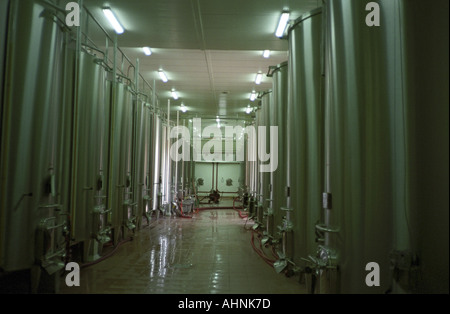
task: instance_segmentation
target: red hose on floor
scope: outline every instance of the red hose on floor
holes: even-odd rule
[[[266,255],[264,251],[263,246],[261,239],[259,240],[260,250],[260,251],[265,257],[266,258],[273,263],[277,260],[272,260]]]
[[[279,257],[276,251],[275,252],[275,248],[272,244],[271,246],[271,250],[273,257],[277,260],[270,260],[269,257],[267,257],[263,251],[262,244],[261,240],[260,243],[261,253],[265,255],[266,258],[273,262],[274,262],[279,259]],[[264,236],[264,234],[259,230],[254,230],[252,231],[257,233],[259,237]]]
[[[272,244],[271,248],[273,256],[277,259],[279,259],[279,257],[276,251],[275,252],[275,248]]]
[[[248,218],[248,215],[242,215],[242,212],[240,211],[238,211],[240,218],[245,219],[243,218]]]
[[[262,252],[258,249],[256,247],[254,243],[254,231],[252,231],[252,235],[251,242],[253,248],[258,255],[269,265],[273,267],[273,265],[275,261],[271,260],[265,256],[264,256],[263,252]]]
[[[188,216],[184,214],[182,208],[183,208],[182,201],[181,199],[180,202],[180,210],[181,214],[180,217],[182,218],[186,218],[191,219],[192,217],[193,216]]]
[[[234,197],[233,204],[233,209],[237,211],[238,211],[240,217],[242,218],[246,218],[249,216],[247,215],[243,215],[241,211],[235,207],[235,203],[238,198],[237,196],[235,199]],[[243,209],[243,207],[240,207],[240,209]]]

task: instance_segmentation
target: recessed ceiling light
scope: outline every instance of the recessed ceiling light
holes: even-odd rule
[[[142,49],[145,55],[149,56],[153,53],[152,52],[150,48],[151,47],[143,47]]]
[[[255,84],[259,85],[261,83],[262,77],[262,73],[258,73],[256,76],[255,80]]]
[[[289,20],[290,13],[285,11],[281,14],[280,18],[275,34],[278,37],[282,37],[286,28],[287,24]]]
[[[163,70],[160,69],[158,72],[161,79],[165,84],[168,80],[167,76],[166,75]]]
[[[269,58],[270,56],[270,50],[264,50],[263,53],[263,57],[265,58]]]
[[[124,29],[118,20],[114,13],[109,7],[104,7],[103,10],[104,14],[117,34],[122,34],[124,31]]]

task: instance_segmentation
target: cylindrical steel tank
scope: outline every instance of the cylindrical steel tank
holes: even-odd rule
[[[258,201],[266,208],[266,201],[269,197],[270,173],[269,171],[261,171],[264,165],[268,165],[270,161],[269,152],[270,154],[270,134],[269,115],[272,104],[272,91],[265,91],[261,97],[260,104],[260,109],[256,112],[257,120],[257,126],[255,130],[257,133],[257,146],[258,144],[257,157],[258,161],[257,174],[259,178],[259,193]]]
[[[290,203],[289,208],[285,213],[292,226],[287,223],[288,230],[292,227],[293,243],[287,243],[288,247],[292,249],[292,256],[288,256],[297,264],[303,264],[300,259],[316,252],[316,242],[315,225],[320,220],[322,211],[321,202],[321,196],[323,189],[323,128],[324,124],[321,91],[321,48],[322,26],[322,12],[320,7],[299,17],[288,30],[289,46],[288,75],[289,85],[287,111],[287,130],[289,145],[287,170]]]
[[[287,61],[276,66],[276,68],[272,71],[273,85],[273,105],[270,112],[270,125],[278,127],[277,147],[278,153],[278,167],[272,174],[273,196],[272,206],[273,216],[273,229],[270,234],[277,237],[277,226],[281,226],[284,213],[281,209],[281,207],[286,207],[286,134],[287,130],[286,125],[288,115],[287,106],[288,80],[288,65]]]
[[[255,136],[255,161],[253,165],[254,186],[255,190],[252,193],[256,200],[260,200],[258,194],[260,194],[260,174],[259,170],[260,162],[258,157],[259,153],[259,143],[258,128],[261,124],[261,110],[257,105],[256,109],[257,107],[255,114],[255,121],[254,125],[255,131],[254,138]]]
[[[261,97],[260,104],[260,108],[256,113],[256,124],[257,126],[255,130],[257,134],[257,166],[256,170],[257,182],[257,198],[258,204],[256,210],[257,215],[256,220],[259,223],[263,223],[264,213],[264,209],[267,208],[266,204],[270,194],[269,190],[270,188],[270,172],[262,171],[265,165],[267,165],[271,160],[267,158],[270,147],[270,141],[269,112],[272,101],[272,91],[267,91]]]
[[[261,149],[261,155],[264,159],[268,160],[261,163],[267,165],[265,171],[260,173],[262,177],[262,187],[260,203],[262,206],[265,213],[270,205],[271,193],[272,186],[271,183],[271,173],[270,169],[269,164],[275,162],[271,158],[272,153],[271,148],[271,144],[270,137],[271,133],[270,122],[270,111],[273,106],[273,94],[271,90],[269,90],[263,95],[261,101],[262,121],[261,126],[265,127],[257,132],[263,132],[265,137],[265,142]],[[259,169],[260,172],[263,169]]]
[[[71,240],[75,242],[87,241],[84,246],[87,260],[91,260],[99,257],[99,248],[104,243],[109,241],[106,228],[106,216],[108,211],[106,202],[108,177],[109,137],[110,85],[106,83],[107,72],[102,65],[102,59],[83,51],[80,54],[77,98],[73,129],[72,152],[73,156],[72,165],[71,192]],[[66,76],[67,80],[71,79]]]
[[[256,113],[256,121],[255,125],[256,129],[255,129],[257,141],[257,159],[255,168],[256,186],[255,201],[256,199],[255,208],[255,215],[256,213],[255,221],[261,223],[262,221],[262,202],[264,191],[264,176],[260,169],[262,163],[260,157],[261,148],[262,146],[260,133],[258,132],[260,127],[263,126],[264,120],[264,111],[262,108],[262,100],[259,102],[260,106]],[[268,97],[265,98],[268,99]]]
[[[185,196],[190,196],[195,194],[194,190],[195,185],[193,182],[192,166],[193,162],[193,149],[191,145],[192,145],[193,141],[193,129],[192,131],[193,126],[192,125],[193,123],[191,119],[185,119],[184,122],[185,127],[189,130],[189,138],[186,140],[189,140],[189,145],[190,149],[189,160],[185,160],[182,172],[183,170],[183,180],[184,184]]]
[[[248,123],[246,127],[248,131],[246,139],[247,139],[244,144],[245,148],[246,172],[246,182],[248,189],[249,195],[254,195],[257,189],[256,184],[256,176],[257,154],[257,144],[256,121],[251,122],[253,123]]]
[[[3,94],[4,74],[3,76],[5,64],[4,63],[6,50],[7,28],[8,23],[9,4],[9,0],[7,1],[1,1],[0,4],[0,61],[0,73],[3,73],[0,76],[0,90],[0,105],[3,98]]]
[[[111,225],[114,230],[114,241],[117,242],[120,237],[120,231],[124,237],[125,229],[121,230],[122,226],[131,227],[130,220],[133,216],[133,210],[136,205],[133,197],[132,184],[132,169],[133,117],[133,96],[129,86],[121,82],[116,82],[113,88],[113,96],[111,104],[110,155],[109,194],[108,192],[110,212],[110,220]]]
[[[404,153],[405,162],[398,159],[397,183],[406,178],[407,185],[400,185],[396,191],[395,248],[401,250],[406,248],[406,227],[410,225],[409,233],[413,237],[411,246],[418,256],[420,270],[418,283],[414,292],[448,294],[449,288],[449,112],[449,2],[444,0],[433,1],[432,4],[418,0],[399,2],[398,8],[401,13],[401,28],[404,41],[403,54],[404,101],[402,106],[396,105],[396,118],[404,121],[406,132],[403,142],[393,144],[397,151],[406,146]],[[398,123],[397,130],[401,130],[402,124]],[[402,175],[406,165],[407,174]],[[404,198],[404,190],[407,195],[406,202]],[[382,12],[390,12],[389,7]],[[402,111],[405,116],[400,118]]]
[[[340,231],[327,235],[325,245],[335,252],[340,271],[341,280],[338,286],[338,291],[343,293],[366,292],[385,292],[389,285],[389,251],[392,247],[392,208],[390,202],[392,187],[390,179],[390,107],[395,102],[389,82],[396,69],[389,67],[390,55],[393,42],[384,42],[389,32],[393,32],[395,24],[385,16],[383,28],[371,28],[365,25],[365,3],[357,1],[327,1],[325,6],[326,30],[325,48],[326,72],[326,150],[327,158],[326,163],[329,167],[326,172],[326,192],[332,194],[332,209],[326,210],[325,224],[329,227]],[[368,287],[365,283],[366,271],[365,267],[368,262],[377,262],[382,270],[380,287]]]
[[[168,188],[168,183],[170,179],[167,174],[169,174],[167,170],[168,169],[167,150],[167,127],[168,126],[163,123],[161,133],[161,170],[160,168],[161,174],[161,188],[160,188],[162,200],[161,198],[161,204],[166,204],[167,202]]]
[[[255,177],[256,177],[255,184],[256,189],[255,193],[257,194],[257,200],[260,201],[260,197],[262,190],[263,185],[261,172],[259,171],[261,162],[259,157],[260,153],[261,146],[259,133],[258,131],[260,126],[262,126],[263,122],[263,112],[261,102],[259,100],[257,110],[255,114],[255,126],[256,148],[256,154]]]
[[[137,230],[141,226],[143,217],[150,218],[150,212],[152,208],[151,197],[152,199],[151,191],[153,184],[153,180],[151,177],[151,163],[153,159],[151,148],[153,118],[150,104],[144,101],[139,94],[135,103],[135,113],[136,117],[135,132],[136,139],[135,152],[134,178],[133,183],[133,191],[135,191],[135,199],[137,203],[136,220]]]
[[[153,202],[152,210],[156,210],[159,209],[160,195],[162,193],[161,174],[161,155],[162,133],[162,124],[160,115],[156,112],[153,117],[153,133],[152,131],[153,137],[152,145],[153,165],[152,173],[153,175],[153,198],[152,202]]]
[[[69,159],[64,148],[66,132],[70,131],[70,103],[66,105],[63,93],[64,61],[69,37],[64,33],[56,16],[59,13],[41,1],[10,1],[8,10],[0,15],[7,15],[8,26],[6,36],[6,54],[0,62],[5,61],[3,71],[3,96],[1,100],[0,177],[0,267],[4,272],[30,269],[35,266],[47,270],[41,273],[56,274],[64,266],[65,244],[65,233],[68,227],[68,193],[63,190],[65,179],[64,162]]]
[[[186,144],[190,149],[189,160],[187,160],[183,159],[181,172],[182,172],[183,189],[186,197],[194,194],[194,186],[192,181],[193,179],[191,170],[193,161],[192,162],[193,157],[192,152],[192,147],[190,146],[192,142],[192,132],[190,123],[185,119],[184,122],[184,126],[190,130],[189,135],[190,133],[189,138],[185,139],[190,142],[186,143]]]
[[[325,1],[326,115],[326,176],[326,192],[332,193],[332,208],[325,212],[325,225],[339,231],[327,235],[326,245],[336,252],[340,272],[339,293],[377,293],[411,291],[448,291],[448,148],[448,128],[448,1],[435,1],[431,7],[421,1],[378,1],[380,20],[380,26],[366,26],[366,2],[356,1]],[[379,264],[380,286],[366,285],[366,266],[370,261]]]

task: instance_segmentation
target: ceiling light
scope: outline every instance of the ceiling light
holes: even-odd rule
[[[288,12],[282,12],[275,34],[276,37],[282,37],[284,33],[286,27],[289,20],[290,13]]]
[[[252,112],[252,109],[249,104],[246,109],[246,113],[249,114]]]
[[[145,55],[150,56],[152,53],[150,48],[148,47],[143,47],[142,49]]]
[[[168,79],[166,75],[163,71],[164,70],[159,70],[158,72],[162,81],[165,83],[169,80]]]
[[[259,85],[261,83],[262,77],[262,73],[258,73],[256,76],[255,80],[255,84]]]
[[[216,121],[219,125],[220,120],[219,116],[216,116]]]
[[[182,102],[181,107],[182,108],[180,108],[183,113],[185,113],[187,110],[187,108]]]
[[[103,10],[104,14],[117,34],[122,34],[124,31],[124,29],[116,17],[114,13],[110,8],[106,7],[107,8],[103,8]]]
[[[171,92],[172,93],[172,97],[176,100],[178,99],[178,94],[173,88]]]
[[[265,58],[269,58],[270,56],[270,50],[264,50],[263,53],[263,57]]]
[[[254,91],[253,90],[250,97],[250,101],[254,101],[256,98],[256,92]]]

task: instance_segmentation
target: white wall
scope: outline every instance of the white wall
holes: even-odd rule
[[[201,177],[204,181],[204,185],[198,187],[198,191],[207,191],[209,192],[216,183],[216,168],[218,164],[218,177],[217,181],[218,187],[219,192],[237,192],[241,182],[245,180],[243,168],[245,166],[243,162],[239,162],[227,163],[224,162],[220,163],[214,163],[214,182],[212,182],[212,175],[213,163],[209,162],[195,162],[194,168],[196,181]],[[232,179],[232,185],[227,187],[227,179]],[[227,193],[221,196],[232,196],[232,194]]]

